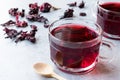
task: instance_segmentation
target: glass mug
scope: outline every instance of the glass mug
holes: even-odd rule
[[[95,23],[94,23],[89,20],[85,20],[77,18],[66,18],[64,19],[58,20],[52,23],[49,28],[49,33],[50,51],[50,55],[51,59],[59,69],[65,72],[72,73],[85,73],[90,71],[94,69],[95,66],[98,61],[98,56],[100,51],[100,47],[102,42],[102,30],[100,26]],[[111,48],[109,51],[112,50]]]
[[[115,39],[120,39],[120,0],[99,0],[97,4],[97,22],[102,28],[104,32],[103,35],[108,38]]]

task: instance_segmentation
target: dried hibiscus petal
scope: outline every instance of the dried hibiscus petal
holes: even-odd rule
[[[87,14],[83,12],[82,13],[81,11],[80,16],[86,16]]]
[[[33,9],[29,11],[29,14],[31,15],[35,14],[38,14],[39,10],[37,9]]]
[[[36,41],[36,38],[32,36],[27,36],[26,39],[27,40],[33,43],[37,42]]]
[[[33,25],[30,25],[32,29],[29,34],[29,35],[34,37],[36,33],[37,29],[37,26]]]
[[[85,2],[83,0],[79,5],[78,7],[80,8],[84,8],[85,6]]]
[[[48,19],[43,16],[38,16],[37,19],[38,22],[41,22],[46,24],[48,21]]]
[[[25,15],[25,10],[23,8],[21,13],[20,11],[21,18],[22,17],[26,16]]]
[[[43,16],[39,16],[37,21],[40,22],[44,23],[44,27],[47,28],[49,27],[49,20],[45,17]]]
[[[34,15],[27,15],[26,18],[30,21],[37,21],[37,17],[40,16],[36,14]]]
[[[64,14],[60,19],[65,18],[73,17],[73,14],[74,10],[73,9],[69,9],[65,11]]]
[[[15,41],[16,43],[20,41],[27,40],[33,43],[37,42],[36,41],[35,34],[36,36],[37,26],[33,25],[31,25],[29,26],[33,29],[28,33],[27,31],[24,32],[23,30],[18,38],[17,36],[17,39]]]
[[[27,31],[25,32],[22,31],[19,37],[17,37],[15,41],[17,44],[17,42],[25,40],[25,38],[27,35]]]
[[[29,8],[31,9],[35,9],[39,8],[38,4],[36,3],[31,4],[33,3],[29,4]]]
[[[19,20],[19,16],[17,14],[16,19],[16,26],[19,27],[24,27],[28,26],[28,23],[25,21],[21,21]]]
[[[10,20],[2,24],[0,25],[2,26],[11,26],[16,24],[16,22],[12,20]]]
[[[22,31],[18,32],[16,31],[18,30],[12,29],[4,28],[3,30],[3,32],[4,30],[7,35],[6,39],[7,38],[11,38],[9,39],[16,38],[21,32]]]
[[[48,28],[50,25],[48,23],[43,25],[45,26],[43,27]]]
[[[25,21],[17,21],[16,24],[17,27],[24,27],[28,26],[28,23]]]
[[[77,6],[77,2],[72,3],[66,4],[69,5],[71,7]]]
[[[37,26],[35,25],[31,25],[29,26],[33,29],[31,30],[37,31]]]

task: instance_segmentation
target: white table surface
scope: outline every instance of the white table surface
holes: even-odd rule
[[[61,76],[65,77],[68,80],[120,80],[120,41],[106,39],[112,42],[115,46],[114,45],[114,50],[113,55],[116,55],[114,59],[109,63],[105,62],[99,62],[96,67],[93,71],[87,74],[81,75],[77,75],[69,74],[59,71],[55,66],[50,59],[49,45],[48,36],[48,29],[43,27],[42,25],[43,25],[42,23],[38,23],[34,22],[35,23],[28,23],[37,25],[39,29],[38,30],[36,37],[37,39],[37,43],[35,44],[33,44],[27,41],[23,41],[16,44],[15,42],[9,39],[5,39],[4,37],[5,37],[3,30],[2,31],[3,27],[0,27],[0,80],[56,80],[52,78],[45,78],[35,73],[33,66],[36,62],[44,62],[50,64],[54,67],[54,71]],[[8,11],[10,8],[14,8],[17,7],[21,10],[23,8],[27,10],[28,10],[28,4],[37,2],[39,5],[43,3],[44,2],[48,2],[57,7],[60,7],[61,9],[62,10],[55,11],[49,12],[51,13],[46,13],[42,14],[50,20],[50,22],[52,22],[58,19],[64,12],[69,7],[65,4],[72,2],[77,1],[79,4],[80,0],[1,0],[0,3],[0,23],[2,23],[14,18],[9,15],[8,16]],[[89,18],[95,21],[95,19],[92,15],[91,9],[94,7],[94,2],[97,0],[85,0],[86,4],[85,8],[84,9],[74,8],[75,10],[74,14],[76,17],[80,17],[79,14],[79,12],[84,11],[82,12],[87,12],[87,16],[82,18]],[[23,30],[29,30],[27,29],[29,28],[25,29]]]

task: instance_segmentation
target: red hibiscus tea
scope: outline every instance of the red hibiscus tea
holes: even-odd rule
[[[97,58],[99,54],[99,49],[101,41],[101,37],[100,35],[101,33],[99,27],[96,25],[84,25],[87,24],[92,24],[87,22],[85,22],[81,20],[76,20],[76,21],[72,19],[62,19],[64,20],[60,20],[52,24],[50,28],[49,29],[50,33],[49,34],[51,57],[52,61],[56,64],[58,68],[66,72],[79,73],[85,72],[89,71],[93,69],[97,61]],[[94,29],[90,28],[90,26],[94,27]],[[98,33],[97,31],[98,29]]]
[[[102,28],[104,32],[104,35],[109,38],[116,39],[120,39],[120,0],[119,2],[117,1],[118,2],[112,1],[114,2],[105,1],[107,2],[99,2],[98,7],[97,18],[97,22]]]

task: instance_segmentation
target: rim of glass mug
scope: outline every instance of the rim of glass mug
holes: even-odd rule
[[[96,44],[101,41],[103,40],[101,40],[102,36],[102,32],[103,32],[101,27],[96,23],[91,21],[92,20],[87,19],[73,18],[65,18],[63,19],[57,20],[52,23],[49,27],[49,35],[53,38],[51,39],[55,40],[55,41],[58,45],[60,41],[61,43],[61,41],[67,44],[71,44],[71,46],[69,45],[68,47],[66,44],[66,47],[77,48],[75,47],[80,47],[80,45],[82,45],[81,48],[87,47],[91,47],[90,46],[90,44],[94,44],[92,45],[91,46],[92,46]],[[99,35],[97,37],[91,40],[80,42],[76,42],[64,41],[57,38],[53,35],[52,36],[51,31],[56,27],[57,27],[61,25],[68,24],[72,24],[75,23],[76,25],[76,23],[81,25],[81,24],[85,26],[91,28],[89,29],[93,29],[92,26],[93,28],[93,26],[97,28],[98,29],[95,30],[94,31]],[[75,22],[72,21],[75,20]],[[92,25],[87,25],[90,24]],[[98,32],[96,31],[97,30],[98,30]]]
[[[102,7],[100,6],[105,3],[107,3],[103,1],[103,2],[98,1],[97,3],[97,7],[103,10],[103,11],[112,15],[114,14],[118,16],[120,16],[120,12],[114,11],[109,10]],[[115,2],[113,1],[108,1],[111,2]],[[119,2],[120,4],[120,1]],[[116,3],[117,3],[117,2],[116,1]]]

